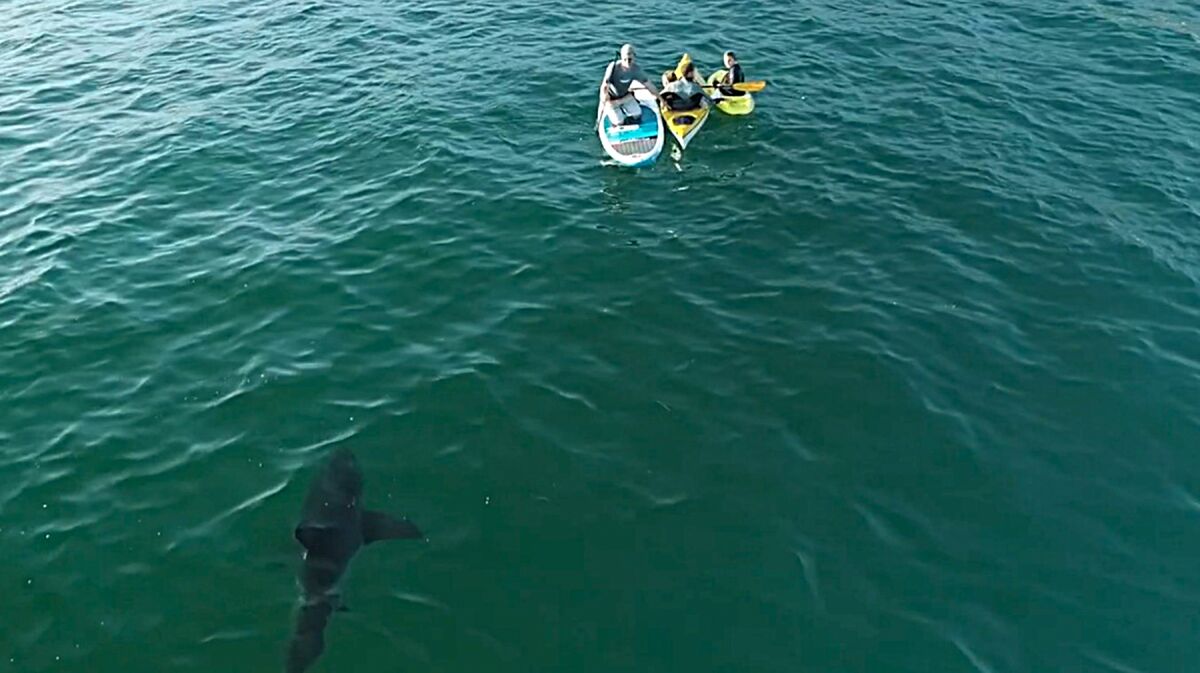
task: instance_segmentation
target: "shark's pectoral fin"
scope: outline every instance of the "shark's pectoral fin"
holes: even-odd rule
[[[368,544],[379,540],[396,539],[419,539],[424,537],[422,532],[410,520],[403,518],[397,518],[381,512],[368,510],[363,512],[362,517],[363,539]]]
[[[320,556],[328,556],[332,550],[334,542],[334,531],[326,526],[301,525],[296,528],[294,534],[296,538],[309,553]]]

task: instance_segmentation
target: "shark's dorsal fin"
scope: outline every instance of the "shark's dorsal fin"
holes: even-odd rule
[[[405,518],[397,518],[382,512],[367,510],[362,513],[362,527],[363,539],[366,544],[381,540],[394,539],[419,539],[424,537],[415,524]]]

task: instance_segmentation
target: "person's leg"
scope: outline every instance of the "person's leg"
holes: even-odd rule
[[[623,110],[623,100],[611,100],[606,104],[605,109],[606,116],[614,126],[619,126],[625,123],[626,115]]]
[[[621,109],[628,124],[640,124],[641,118],[641,107],[639,102],[634,96],[630,96],[621,103]]]

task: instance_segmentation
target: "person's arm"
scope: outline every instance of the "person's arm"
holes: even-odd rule
[[[600,98],[601,102],[605,103],[609,102],[611,96],[609,88],[609,84],[611,77],[614,64],[610,63],[606,69],[600,85]]]
[[[634,75],[635,79],[643,84],[651,94],[657,98],[661,95],[658,87],[652,83],[650,79],[643,70],[639,67],[638,71]]]

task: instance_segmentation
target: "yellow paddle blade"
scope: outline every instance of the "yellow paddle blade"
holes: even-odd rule
[[[763,80],[758,80],[733,84],[732,88],[737,91],[750,93],[762,91],[765,87],[767,83]]]

